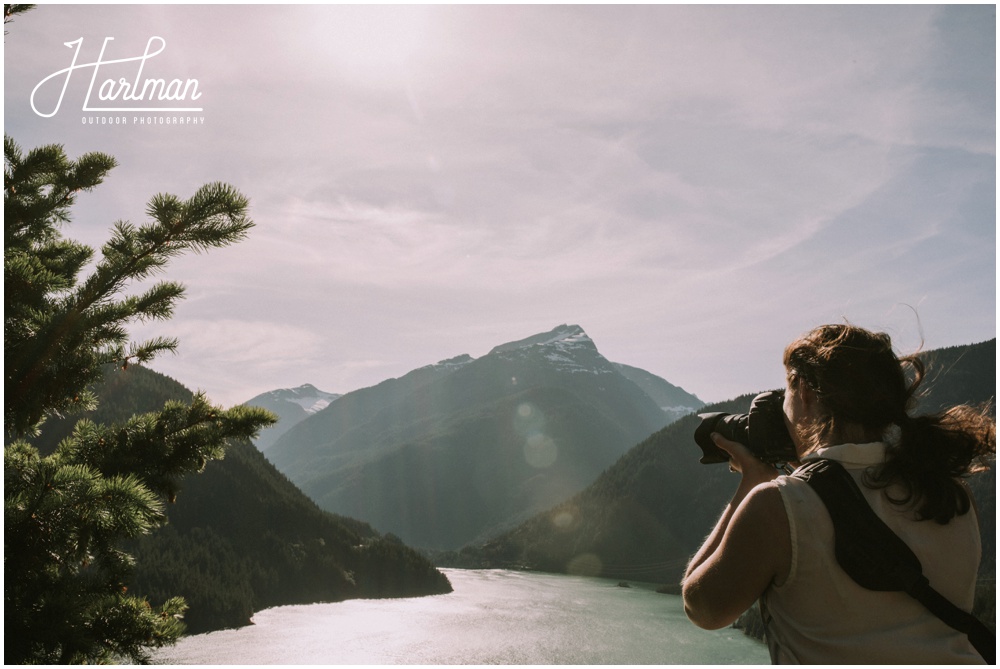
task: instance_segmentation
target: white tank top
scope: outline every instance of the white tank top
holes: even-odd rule
[[[848,664],[984,664],[965,635],[950,628],[910,596],[902,592],[875,592],[860,587],[838,565],[833,550],[835,529],[822,501],[804,480],[782,476],[776,480],[788,516],[793,554],[788,579],[780,586],[772,586],[763,594],[761,607],[773,661],[778,664],[797,663]],[[819,450],[805,459],[824,458],[837,460],[853,475],[874,511],[915,552],[932,587],[961,609],[972,611],[976,576],[981,555],[981,544],[977,520],[973,510],[942,526],[932,520],[915,522],[912,510],[888,502],[885,491],[868,489],[860,480],[865,469],[883,461],[885,448],[882,443],[840,445]]]

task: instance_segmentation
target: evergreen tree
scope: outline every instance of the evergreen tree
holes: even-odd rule
[[[5,663],[124,661],[148,662],[150,650],[175,641],[183,630],[184,600],[173,597],[157,608],[126,591],[133,558],[121,549],[122,542],[145,534],[165,520],[163,502],[175,498],[182,476],[202,470],[208,460],[222,457],[228,438],[249,438],[275,419],[267,411],[242,406],[223,411],[198,393],[190,404],[169,401],[160,411],[136,416],[110,427],[82,419],[51,455],[43,457],[28,441],[47,417],[93,408],[96,401],[90,389],[106,373],[126,375],[129,365],[175,349],[177,341],[163,338],[131,344],[127,328],[135,322],[168,319],[184,287],[164,280],[133,295],[127,289],[163,268],[177,254],[225,246],[243,239],[253,224],[246,216],[248,201],[227,184],[207,184],[186,201],[168,194],[152,197],[146,211],[152,222],[138,227],[119,221],[95,262],[93,249],[61,236],[77,193],[95,188],[115,165],[113,157],[93,152],[71,161],[60,146],[45,146],[25,153],[5,136],[4,228],[5,469],[4,474]]]
[[[13,21],[15,16],[26,12],[34,8],[35,4],[4,4],[4,25]]]

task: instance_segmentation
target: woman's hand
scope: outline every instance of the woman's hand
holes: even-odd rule
[[[711,437],[716,445],[730,456],[730,470],[741,473],[743,477],[741,485],[744,494],[759,484],[771,481],[778,477],[780,473],[776,468],[761,461],[744,445],[738,442],[727,439],[718,433],[712,433]]]

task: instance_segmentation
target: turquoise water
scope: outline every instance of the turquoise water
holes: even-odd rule
[[[617,582],[602,579],[496,570],[444,570],[453,584],[454,593],[429,597],[385,600],[354,600],[340,603],[279,607],[256,613],[253,626],[188,637],[157,655],[156,662],[175,664],[536,664],[769,664],[766,646],[731,629],[710,632],[698,629],[685,618],[679,597],[655,593],[651,585],[632,583],[630,588],[617,587]]]

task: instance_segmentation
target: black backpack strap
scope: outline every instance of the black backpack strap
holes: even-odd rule
[[[954,629],[967,634],[971,643],[988,664],[996,665],[996,636],[978,619],[970,613],[959,608],[931,587],[925,578],[921,583],[908,593],[920,602],[940,619]]]
[[[807,482],[824,502],[833,523],[835,532],[835,555],[840,566],[853,580],[866,589],[878,591],[903,591],[918,600],[936,616],[951,627],[966,634],[975,648],[989,664],[995,664],[995,635],[978,619],[953,604],[930,586],[918,558],[900,537],[893,532],[872,509],[852,476],[837,461],[822,459],[812,461],[796,470],[792,476]]]

